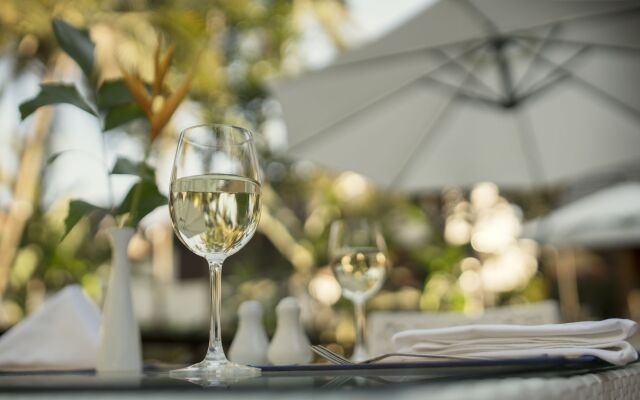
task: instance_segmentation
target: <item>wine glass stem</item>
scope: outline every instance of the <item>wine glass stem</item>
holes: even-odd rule
[[[365,341],[365,305],[364,301],[360,300],[356,300],[354,303],[354,311],[356,327],[356,334],[354,348],[354,353],[359,355],[366,354]]]
[[[221,313],[221,283],[222,261],[214,260],[208,260],[209,264],[211,297],[210,333],[208,350],[205,359],[211,361],[226,362],[227,360],[222,346],[220,317]]]

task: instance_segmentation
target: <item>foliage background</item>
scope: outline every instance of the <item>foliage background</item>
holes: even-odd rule
[[[246,248],[227,262],[224,275],[225,339],[230,340],[236,322],[233,311],[242,300],[256,298],[265,305],[268,332],[274,331],[274,306],[280,298],[290,294],[302,299],[308,331],[315,340],[348,348],[354,337],[348,302],[337,298],[326,255],[328,227],[333,219],[358,215],[378,217],[383,223],[394,266],[381,293],[370,302],[370,309],[421,309],[478,312],[485,306],[540,300],[548,295],[544,280],[536,270],[512,288],[480,298],[460,285],[464,259],[483,260],[491,255],[475,252],[469,238],[453,243],[445,237],[448,221],[456,215],[471,228],[478,218],[468,192],[451,188],[440,194],[410,196],[382,191],[357,174],[329,172],[307,162],[287,159],[282,153],[282,137],[277,135],[282,109],[268,94],[267,81],[279,76],[299,73],[305,66],[299,55],[304,19],[312,15],[339,52],[348,47],[341,33],[349,23],[348,9],[341,1],[225,0],[206,2],[191,0],[79,1],[63,0],[4,0],[0,8],[0,41],[3,72],[10,77],[0,84],[0,96],[13,96],[14,104],[28,96],[29,87],[16,96],[9,81],[19,82],[26,73],[41,78],[62,61],[62,79],[79,82],[77,70],[60,55],[49,24],[54,15],[78,26],[88,27],[97,46],[98,81],[120,77],[116,59],[137,70],[143,78],[151,79],[153,54],[159,40],[176,44],[175,63],[169,74],[169,86],[175,86],[192,67],[197,53],[202,52],[188,100],[181,108],[152,150],[151,161],[157,169],[158,186],[166,191],[166,178],[179,128],[193,121],[234,123],[257,131],[263,171],[266,178],[265,206],[259,232]],[[29,208],[15,258],[11,261],[8,286],[3,298],[3,323],[12,325],[41,302],[45,295],[70,283],[80,283],[97,302],[101,301],[110,255],[103,228],[110,224],[104,220],[94,238],[88,220],[77,226],[61,243],[62,224],[71,194],[64,176],[47,173],[61,160],[46,161],[57,149],[55,128],[41,141],[33,141],[33,119],[21,124],[4,125],[2,135],[3,160],[0,164],[0,218],[5,228],[16,203],[17,187],[25,184],[20,171],[31,168],[29,176],[36,190],[27,202]],[[122,130],[107,131],[101,140],[108,145],[103,163],[112,164],[122,153],[140,160],[147,125],[135,121]],[[509,194],[511,212],[518,217],[540,215],[554,194],[526,194]],[[155,279],[148,266],[151,249],[148,238],[139,234],[132,259],[138,264],[134,273],[146,280]],[[206,270],[175,242],[178,261],[182,260],[178,276],[206,282]],[[180,332],[180,328],[161,318],[146,326],[147,332]],[[25,154],[37,147],[43,152],[37,163],[25,163]],[[205,325],[186,335],[206,335]],[[507,202],[493,191],[493,205]],[[64,117],[57,107],[54,119]]]

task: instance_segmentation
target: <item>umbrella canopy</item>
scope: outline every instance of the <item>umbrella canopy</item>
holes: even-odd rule
[[[533,221],[525,225],[523,236],[560,246],[575,246],[605,248],[630,246],[640,244],[640,183],[622,183],[587,196],[558,209],[542,219]]]
[[[617,169],[640,161],[640,3],[632,1],[551,2],[547,1],[480,0],[447,0],[438,2],[378,41],[342,56],[330,67],[298,78],[274,83],[273,90],[282,105],[289,135],[290,155],[315,161],[334,169],[351,170],[370,176],[384,186],[410,190],[437,188],[447,185],[467,185],[488,179],[504,187],[520,187],[561,182],[591,173]]]

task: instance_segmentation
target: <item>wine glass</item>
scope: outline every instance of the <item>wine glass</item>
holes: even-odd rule
[[[365,302],[379,290],[384,282],[388,266],[388,259],[386,245],[378,224],[366,219],[359,219],[341,220],[333,222],[330,229],[329,244],[329,254],[333,271],[342,288],[343,296],[353,302],[355,310],[356,334],[353,356],[352,361],[362,361],[368,358],[368,353],[365,346]]]
[[[254,142],[251,132],[243,128],[227,125],[200,125],[185,129],[179,137],[171,179],[169,205],[174,230],[182,243],[194,253],[206,259],[209,265],[211,293],[210,338],[207,352],[203,361],[188,367],[170,372],[173,377],[219,377],[258,376],[261,370],[228,361],[224,353],[221,338],[220,314],[221,298],[221,273],[224,260],[241,249],[252,237],[259,221],[261,200],[261,181]]]

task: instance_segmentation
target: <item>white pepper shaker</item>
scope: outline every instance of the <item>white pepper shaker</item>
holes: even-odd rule
[[[267,365],[267,359],[268,339],[262,324],[263,310],[262,306],[258,301],[250,300],[242,303],[238,309],[239,322],[237,331],[229,350],[229,357],[231,361],[243,364],[252,365]]]
[[[312,354],[309,341],[304,330],[300,320],[300,306],[298,300],[293,297],[286,297],[280,301],[276,308],[277,320],[277,325],[275,333],[268,350],[267,356],[269,361],[275,365],[300,364],[307,363],[312,360]]]

